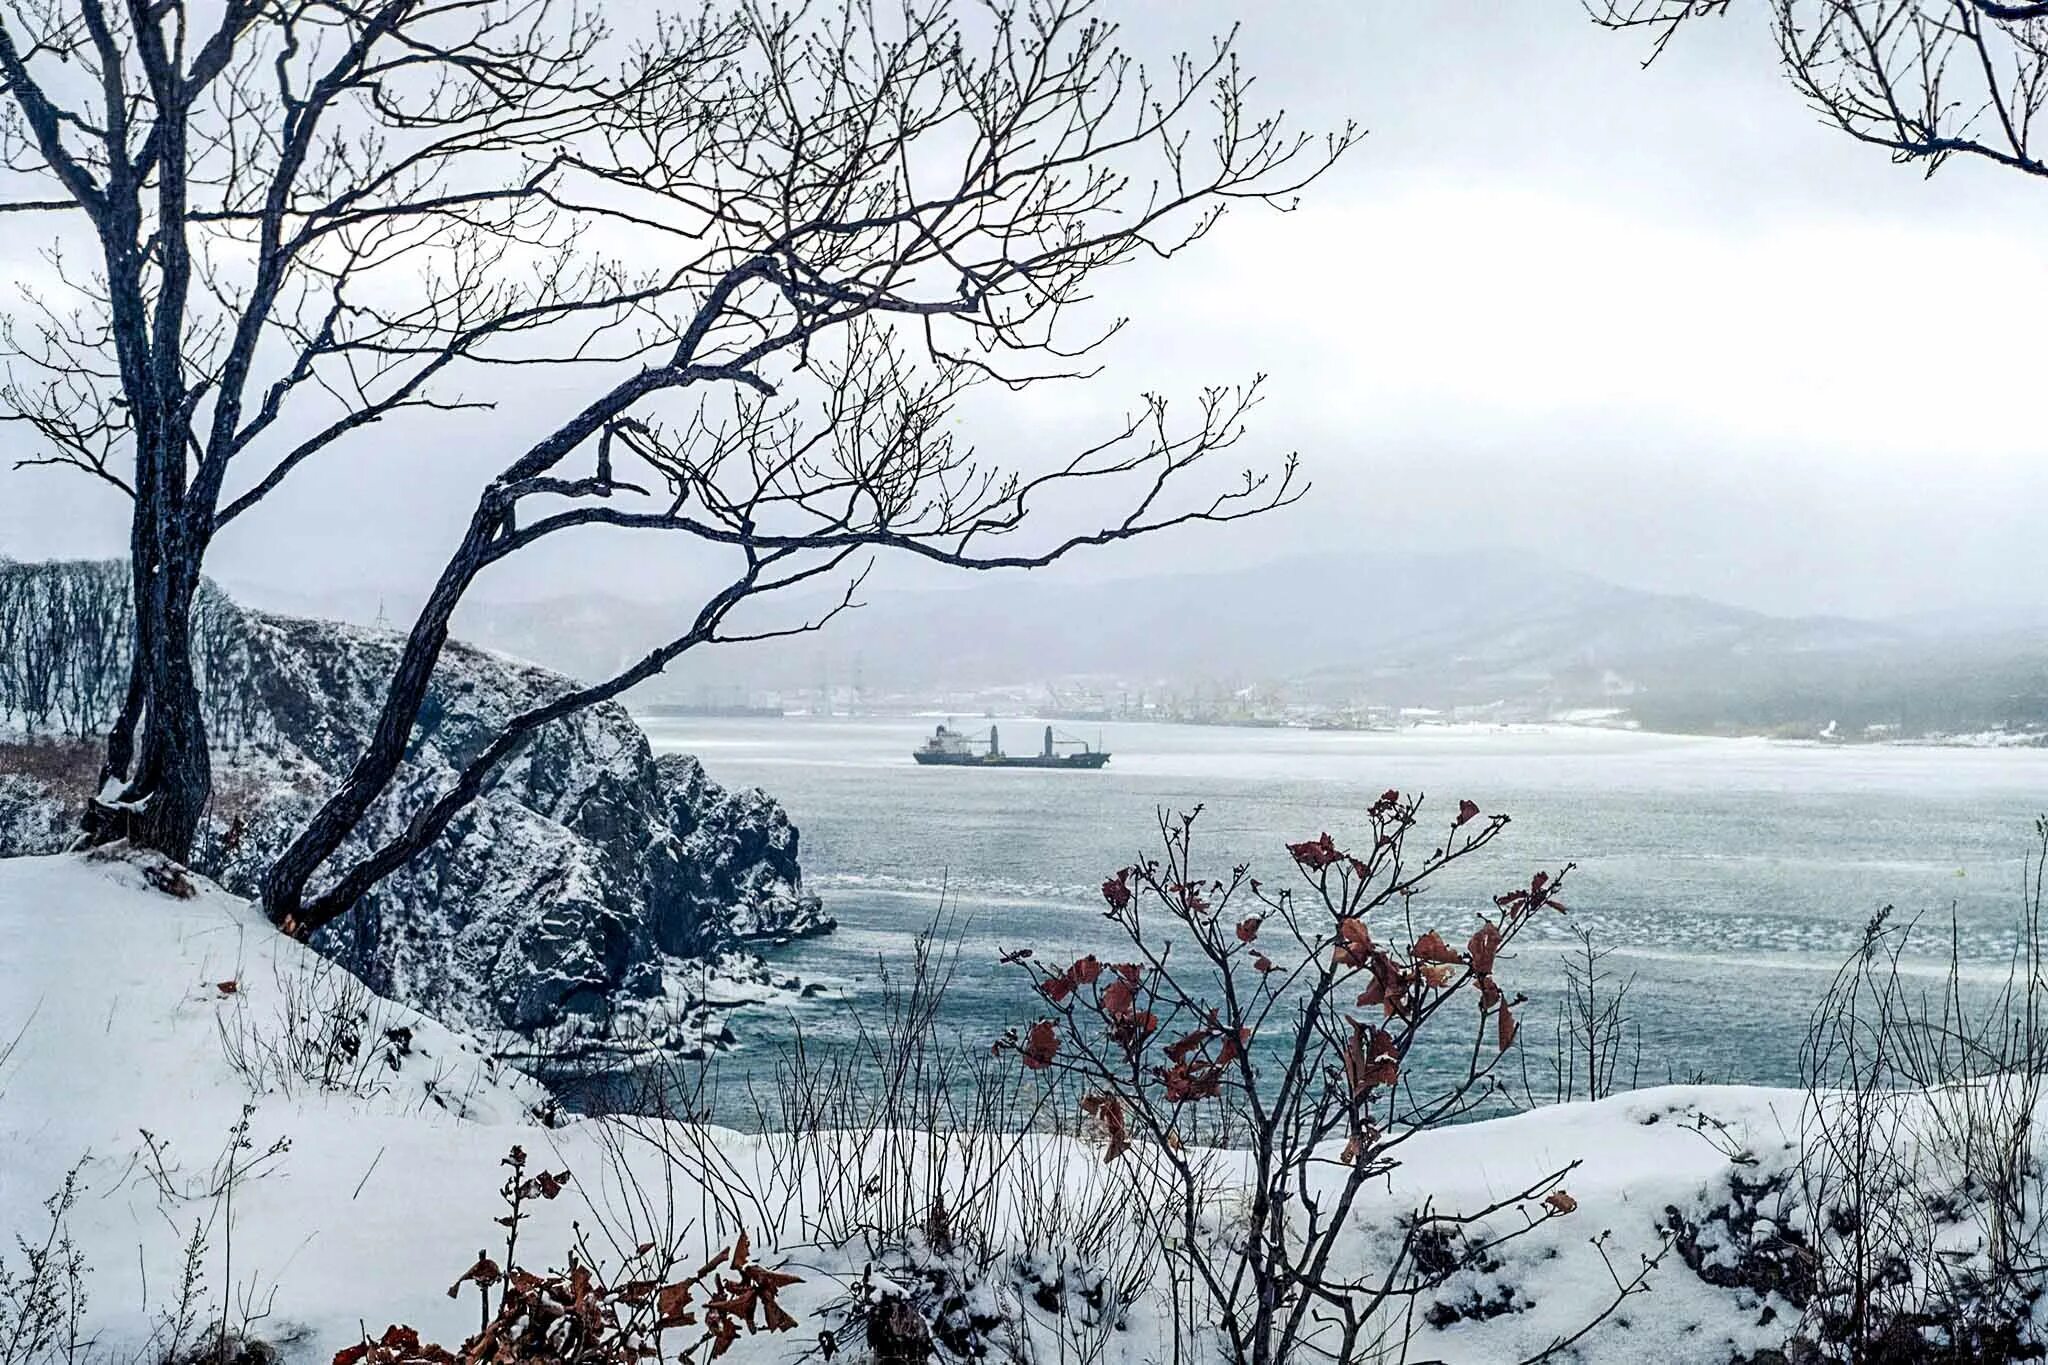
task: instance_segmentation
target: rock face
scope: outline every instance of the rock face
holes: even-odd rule
[[[552,1034],[557,1044],[676,1045],[703,1036],[709,1016],[677,984],[710,963],[759,981],[760,965],[733,955],[749,940],[798,936],[831,927],[800,883],[797,830],[777,803],[760,791],[727,792],[690,756],[656,755],[624,709],[612,703],[539,729],[433,847],[320,937],[314,946],[343,961],[374,989],[443,1019],[487,1030]],[[199,634],[216,771],[214,801],[194,866],[233,891],[253,895],[262,869],[357,757],[398,652],[396,635],[242,610],[217,593],[208,596]],[[509,717],[568,689],[564,677],[454,642],[446,649],[400,774],[349,846],[351,855],[397,831]],[[0,854],[43,852],[62,846],[91,779],[91,763],[51,761],[62,744],[0,747]],[[34,734],[34,718],[11,706],[0,681],[0,723]],[[0,594],[9,575],[80,571],[92,566],[0,566]]]

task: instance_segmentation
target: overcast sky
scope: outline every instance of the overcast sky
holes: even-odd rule
[[[1089,387],[1008,400],[989,444],[1054,442],[1150,387],[1178,393],[1264,371],[1272,377],[1251,438],[1262,451],[1298,449],[1316,489],[1306,503],[1269,522],[1121,549],[1071,571],[1094,574],[1237,563],[1297,548],[1522,546],[1627,584],[1701,594],[1769,610],[1870,615],[2031,602],[2048,561],[2048,454],[2040,431],[2037,331],[2048,314],[2048,265],[2039,246],[2048,183],[1957,163],[1930,181],[1822,128],[1777,75],[1757,13],[1702,26],[1645,73],[1640,40],[1593,30],[1576,0],[1340,0],[1260,4],[1110,2],[1139,54],[1198,44],[1243,13],[1243,58],[1262,95],[1310,126],[1357,118],[1370,135],[1290,216],[1243,213],[1182,261],[1120,273],[1104,288],[1132,322]],[[224,581],[290,593],[344,581],[403,599],[424,590],[469,512],[480,474],[504,462],[529,413],[531,374],[498,413],[406,432],[300,477],[216,544],[209,569]],[[117,552],[121,508],[75,474],[0,472],[0,551],[19,557]],[[681,584],[686,567],[594,536],[487,587],[501,597],[598,588],[643,595]]]

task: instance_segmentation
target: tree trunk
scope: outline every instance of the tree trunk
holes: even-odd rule
[[[100,844],[125,839],[182,862],[188,861],[211,791],[211,766],[201,698],[193,668],[191,616],[199,580],[195,556],[183,553],[172,518],[144,514],[138,506],[137,531],[132,548],[134,626],[128,697],[109,737],[101,791],[87,805],[83,825],[87,843]],[[110,794],[106,788],[118,780],[122,789]]]
[[[450,621],[469,585],[489,560],[502,517],[487,504],[479,509],[463,542],[417,618],[402,652],[374,732],[345,780],[264,874],[262,903],[266,915],[285,933],[302,938],[319,926],[305,917],[307,889],[316,873],[337,852],[387,786],[404,759],[410,734],[447,638]]]
[[[211,501],[189,498],[190,404],[197,399],[185,383],[183,341],[191,258],[185,235],[185,109],[178,104],[175,72],[152,20],[137,27],[163,115],[156,130],[161,142],[155,186],[160,222],[147,231],[142,204],[148,178],[123,158],[111,168],[96,222],[102,240],[112,339],[135,428],[134,514],[131,529],[134,629],[129,698],[109,738],[102,789],[88,805],[83,828],[88,843],[126,839],[186,863],[211,792],[210,756],[193,658],[191,617],[203,556],[214,531]],[[152,256],[159,274],[153,298],[145,280]],[[107,790],[117,778],[124,783],[117,794]]]

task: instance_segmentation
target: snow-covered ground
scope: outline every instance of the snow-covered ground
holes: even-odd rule
[[[802,1325],[786,1335],[743,1338],[728,1359],[793,1360],[818,1350],[818,1334],[872,1248],[819,1245],[805,1206],[847,1199],[862,1158],[831,1154],[821,1186],[786,1139],[644,1124],[637,1138],[595,1119],[549,1124],[544,1093],[458,1036],[400,1006],[371,1000],[367,1067],[346,1073],[342,1094],[270,1080],[259,1093],[245,1064],[312,993],[350,987],[326,961],[275,935],[247,904],[200,881],[189,900],[159,890],[135,863],[63,856],[0,861],[0,1043],[21,1032],[0,1077],[0,1234],[11,1262],[15,1235],[40,1243],[48,1223],[43,1204],[75,1165],[84,1191],[67,1214],[68,1232],[89,1261],[87,1325],[117,1360],[144,1349],[172,1311],[194,1225],[202,1229],[204,1294],[294,1360],[319,1361],[396,1321],[453,1347],[477,1326],[475,1299],[446,1292],[482,1247],[498,1247],[500,1160],[514,1144],[575,1179],[521,1231],[522,1264],[562,1266],[576,1233],[676,1219],[701,1243],[722,1245],[747,1221],[758,1256],[804,1277],[783,1299]],[[1801,1094],[1742,1088],[1662,1088],[1431,1133],[1404,1151],[1404,1165],[1373,1192],[1342,1255],[1369,1268],[1417,1206],[1476,1211],[1576,1161],[1563,1183],[1578,1207],[1505,1244],[1421,1299],[1413,1359],[1517,1361],[1580,1329],[1614,1299],[1614,1273],[1628,1278],[1663,1247],[1674,1207],[1697,1221],[1708,1264],[1740,1259],[1710,1211],[1725,1203],[1731,1177],[1780,1170],[1800,1125]],[[1633,1296],[1565,1356],[1586,1361],[1727,1361],[1782,1344],[1798,1310],[1775,1297],[1711,1285],[1672,1252]],[[1047,1317],[1031,1305],[1031,1278],[1070,1249],[1017,1230],[1019,1257],[976,1289],[978,1312],[1032,1318],[1043,1343]],[[1102,1151],[1083,1142],[1048,1138],[1030,1144],[1024,1184],[1034,1197],[1101,1190]],[[707,1154],[771,1197],[755,1208],[720,1209],[667,1152]],[[1105,1360],[1162,1360],[1163,1304],[1141,1301],[1106,1339]],[[1469,1232],[1476,1241],[1517,1229],[1540,1207],[1510,1204]],[[219,1194],[221,1153],[250,1105],[231,1201]],[[625,1219],[630,1184],[651,1200]],[[1213,1216],[1233,1216],[1227,1194]]]

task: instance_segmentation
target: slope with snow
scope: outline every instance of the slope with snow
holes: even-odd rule
[[[322,931],[314,942],[389,995],[477,1029],[571,1037],[608,1051],[718,1036],[725,1025],[691,981],[709,976],[756,990],[769,976],[745,942],[830,928],[817,899],[802,888],[798,829],[767,793],[723,788],[689,755],[656,755],[623,707],[603,703],[534,730],[433,844],[381,883],[343,923]],[[213,796],[193,863],[228,887],[253,895],[262,875],[353,765],[373,730],[402,640],[391,632],[246,611],[208,585],[195,615],[214,771]],[[35,631],[0,650],[0,856],[54,852],[68,844],[99,767],[93,735],[108,724],[125,674],[126,581],[107,564],[0,565],[0,606]],[[399,834],[511,719],[571,689],[565,677],[453,641],[444,650],[400,768],[336,859],[356,859]]]
[[[751,1222],[757,1253],[803,1277],[784,1299],[803,1324],[787,1336],[744,1337],[728,1359],[795,1360],[813,1352],[875,1248],[818,1244],[812,1211],[862,1185],[864,1156],[840,1153],[821,1179],[803,1174],[790,1140],[640,1121],[631,1130],[594,1119],[557,1120],[540,1089],[467,1040],[401,1006],[374,1000],[373,1066],[336,1092],[252,1076],[245,1059],[309,993],[358,989],[323,959],[276,935],[246,903],[197,879],[189,900],[159,889],[178,878],[146,863],[65,855],[0,861],[0,1043],[21,1031],[0,1082],[0,1236],[43,1237],[43,1202],[75,1166],[85,1191],[66,1215],[67,1232],[89,1261],[87,1325],[111,1359],[161,1347],[195,1226],[208,1314],[228,1313],[295,1361],[318,1361],[397,1320],[453,1346],[476,1327],[475,1300],[445,1292],[482,1246],[496,1246],[500,1159],[514,1143],[574,1179],[521,1233],[522,1263],[563,1265],[578,1227],[588,1242],[671,1220],[707,1249]],[[1727,1216],[1735,1189],[1786,1169],[1804,1096],[1769,1090],[1671,1087],[1425,1134],[1363,1210],[1341,1253],[1360,1270],[1372,1269],[1417,1207],[1469,1211],[1509,1202],[1464,1233],[1470,1246],[1518,1229],[1541,1209],[1508,1198],[1560,1167],[1578,1208],[1471,1261],[1418,1303],[1413,1359],[1514,1362],[1582,1329],[1682,1221],[1691,1254],[1664,1254],[1647,1286],[1571,1347],[1566,1359],[1727,1363],[1782,1344],[1798,1312],[1777,1295],[1733,1284],[1758,1225]],[[1046,1244],[1020,1219],[997,1230],[1016,1251],[961,1301],[1052,1359],[1059,1324],[1032,1290],[1072,1247]],[[1034,1140],[1021,1199],[1101,1187],[1102,1152],[1085,1141]],[[1165,1306],[1156,1294],[1135,1303],[1103,1340],[1108,1360],[1164,1359]],[[741,1186],[784,1193],[753,1207],[716,1204],[692,1173],[707,1155]],[[899,1285],[948,1274],[943,1253],[915,1245],[878,1258]],[[222,1146],[247,1116],[232,1200],[219,1198]],[[1228,1188],[1207,1215],[1225,1229],[1236,1211]]]

